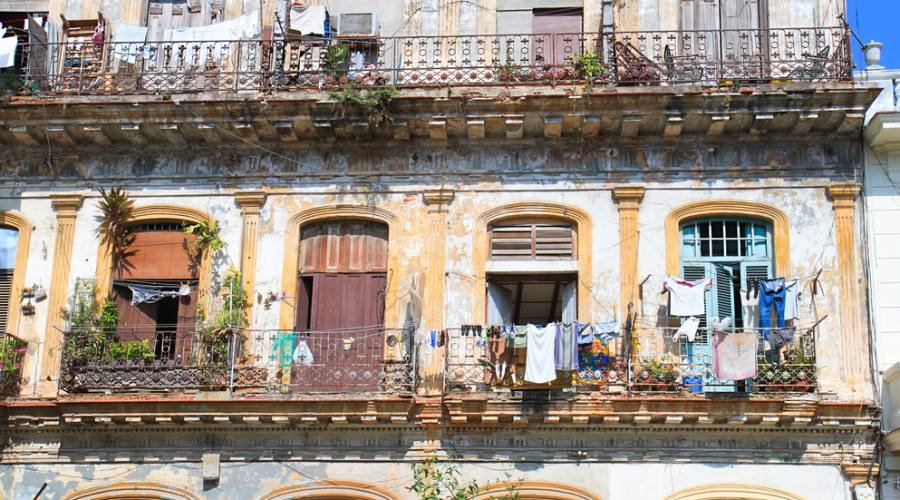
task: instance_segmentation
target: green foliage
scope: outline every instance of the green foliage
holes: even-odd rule
[[[228,344],[230,335],[247,326],[247,313],[250,303],[242,286],[241,273],[231,266],[226,272],[219,289],[222,300],[210,317],[204,319],[198,330],[198,334],[208,363],[221,364],[227,360],[228,352]]]
[[[27,350],[26,344],[11,337],[6,337],[0,344],[0,373],[5,374],[16,373],[21,369],[24,356]]]
[[[378,89],[367,89],[361,92],[351,85],[346,85],[343,91],[331,92],[329,96],[343,105],[348,106],[355,107],[362,110],[367,114],[369,123],[375,127],[393,123],[393,118],[390,112],[390,106],[392,98],[397,92],[396,88],[390,87]]]
[[[586,52],[575,53],[572,58],[572,65],[580,77],[591,82],[603,72],[604,66],[597,54],[591,51],[584,51]]]
[[[643,358],[640,361],[640,370],[639,375],[643,378],[653,382],[662,382],[669,383],[678,380],[680,373],[677,361],[671,356],[667,354],[662,356]]]
[[[323,59],[323,64],[333,78],[338,78],[346,73],[349,67],[350,61],[350,49],[349,45],[342,43],[327,45]]]
[[[24,84],[23,78],[20,73],[12,72],[0,72],[0,96],[9,96],[19,94]]]
[[[441,461],[435,456],[431,456],[421,463],[413,464],[413,484],[408,488],[423,500],[467,500],[475,497],[480,490],[476,482],[461,484],[459,477],[459,468],[455,464]]]
[[[155,353],[151,347],[148,340],[115,341],[108,343],[106,355],[106,359],[117,361],[148,361],[154,359]]]
[[[104,300],[104,301],[100,309],[100,315],[97,321],[99,327],[105,331],[114,331],[118,326],[120,319],[119,311],[117,303],[113,300],[108,298]]]
[[[121,271],[127,267],[128,247],[133,243],[135,236],[130,226],[134,206],[134,202],[123,189],[115,187],[108,191],[101,188],[98,206],[101,212],[100,221],[97,230],[97,234],[100,238],[101,243],[109,248],[111,252],[114,271]]]
[[[190,224],[184,223],[182,227],[185,235],[195,235],[197,238],[195,243],[199,252],[195,252],[201,255],[208,251],[214,254],[225,248],[228,245],[220,237],[218,222],[203,220],[195,224]]]

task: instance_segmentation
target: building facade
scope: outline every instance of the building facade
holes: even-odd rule
[[[870,290],[871,324],[877,357],[876,362],[883,414],[884,448],[882,483],[883,498],[900,498],[900,466],[896,458],[900,448],[900,434],[897,430],[900,426],[900,369],[898,353],[898,333],[893,326],[893,319],[900,310],[900,302],[893,290],[897,285],[897,274],[894,268],[898,261],[897,249],[892,243],[900,231],[891,217],[897,213],[897,205],[900,195],[897,189],[897,180],[900,170],[897,142],[900,137],[898,133],[897,82],[900,72],[882,67],[876,57],[865,69],[856,75],[857,82],[882,87],[882,92],[867,112],[864,134],[864,202],[866,211]]]
[[[134,3],[54,0],[2,15],[16,39],[5,74],[6,96],[0,103],[2,162],[0,308],[5,308],[2,491],[11,498],[415,498],[413,466],[433,456],[457,466],[460,482],[478,481],[478,498],[502,497],[576,499],[861,498],[879,477],[876,442],[880,426],[870,343],[864,234],[862,124],[879,87],[853,83],[843,3],[823,0],[711,1],[516,0],[367,2],[187,1]],[[702,282],[687,311],[677,304],[681,281]],[[544,343],[559,328],[560,346]]]

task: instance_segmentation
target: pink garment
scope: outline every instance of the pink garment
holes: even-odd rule
[[[757,335],[752,332],[745,333],[741,332],[730,333],[716,332],[713,338],[713,370],[717,379],[722,380],[742,380],[748,378],[755,377],[757,372]]]

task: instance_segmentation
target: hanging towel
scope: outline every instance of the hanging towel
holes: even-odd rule
[[[154,303],[164,298],[175,298],[181,296],[190,295],[191,289],[189,285],[182,285],[175,288],[169,288],[147,287],[126,283],[125,286],[132,292],[131,305],[138,305],[142,303]]]
[[[578,345],[588,345],[592,344],[594,338],[595,330],[594,325],[582,323],[576,323],[577,339]]]
[[[713,369],[717,379],[724,380],[742,380],[748,378],[755,377],[757,372],[756,358],[757,350],[757,337],[755,333],[749,332],[738,332],[729,334],[718,332],[713,335]]]
[[[533,383],[545,383],[554,381],[556,377],[554,358],[556,325],[551,324],[542,329],[530,324],[527,327],[527,343],[525,381]]]
[[[137,55],[145,43],[148,27],[119,24],[115,26],[113,38],[113,57],[131,64],[135,64]]]
[[[683,317],[690,316],[700,316],[705,314],[705,291],[710,287],[712,282],[711,278],[707,278],[702,280],[692,282],[673,277],[666,277],[666,286],[669,292],[670,307],[669,312],[670,315]]]
[[[567,325],[562,323],[557,325],[555,352],[555,366],[556,370],[569,371],[578,369],[578,344],[576,323],[570,323]]]
[[[10,37],[0,38],[0,68],[5,68],[13,66],[15,62],[15,56],[18,38],[16,36],[12,36]]]
[[[293,332],[284,331],[275,333],[273,341],[273,351],[276,364],[281,372],[280,382],[288,386],[291,382],[291,367],[293,360],[294,343],[296,336]]]
[[[673,337],[673,341],[677,341],[680,336],[686,336],[689,342],[693,342],[695,338],[700,322],[699,318],[693,317],[689,317],[684,322],[677,330]]]
[[[785,283],[785,299],[784,314],[785,320],[795,320],[799,318],[799,304],[800,286],[797,280],[793,280]]]
[[[515,332],[513,336],[513,348],[519,349],[526,348],[528,344],[528,326],[517,325],[515,328]]]
[[[297,345],[293,353],[293,363],[305,366],[310,366],[314,363],[314,358],[313,354],[305,340],[301,340]]]
[[[289,31],[297,33],[301,35],[319,35],[326,36],[326,30],[327,16],[325,6],[319,5],[307,7],[303,9],[291,8],[290,13]]]

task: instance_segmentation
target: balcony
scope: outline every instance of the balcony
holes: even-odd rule
[[[245,395],[260,395],[282,398],[297,394],[411,393],[414,387],[415,355],[407,335],[399,331],[387,331],[383,328],[308,332],[268,332],[235,330],[224,335],[201,331],[187,331],[156,326],[130,327],[106,331],[98,328],[71,330],[65,334],[61,388],[69,393],[98,392],[143,392],[230,391]],[[385,360],[384,348],[385,343],[401,350],[400,360]]]
[[[410,88],[423,87],[588,84],[592,87],[691,85],[701,87],[736,87],[769,83],[805,83],[850,81],[852,77],[848,30],[844,27],[749,30],[616,32],[605,34],[588,33],[386,37],[361,39],[341,38],[330,46],[290,40],[228,40],[197,43],[149,42],[138,44],[74,42],[24,46],[26,64],[21,69],[21,93],[43,95],[161,95],[254,91],[268,93],[341,87],[351,82],[360,86]]]
[[[756,341],[755,354],[756,375],[736,381],[717,379],[714,357],[704,344],[670,340],[674,329],[663,329],[668,335],[654,329],[649,335],[654,339],[667,339],[652,341],[645,335],[641,342],[634,342],[636,352],[634,356],[626,355],[627,335],[595,342],[580,349],[579,370],[571,372],[558,372],[557,380],[549,384],[536,385],[523,381],[525,349],[517,349],[514,356],[518,358],[517,375],[513,381],[512,368],[504,377],[498,377],[487,347],[475,336],[464,336],[457,330],[449,332],[446,360],[445,391],[449,393],[544,390],[574,393],[605,393],[611,396],[679,396],[688,398],[721,397],[751,397],[758,398],[796,396],[818,392],[815,337],[813,332],[796,334],[793,342],[779,350],[773,349],[762,332],[755,332]]]

